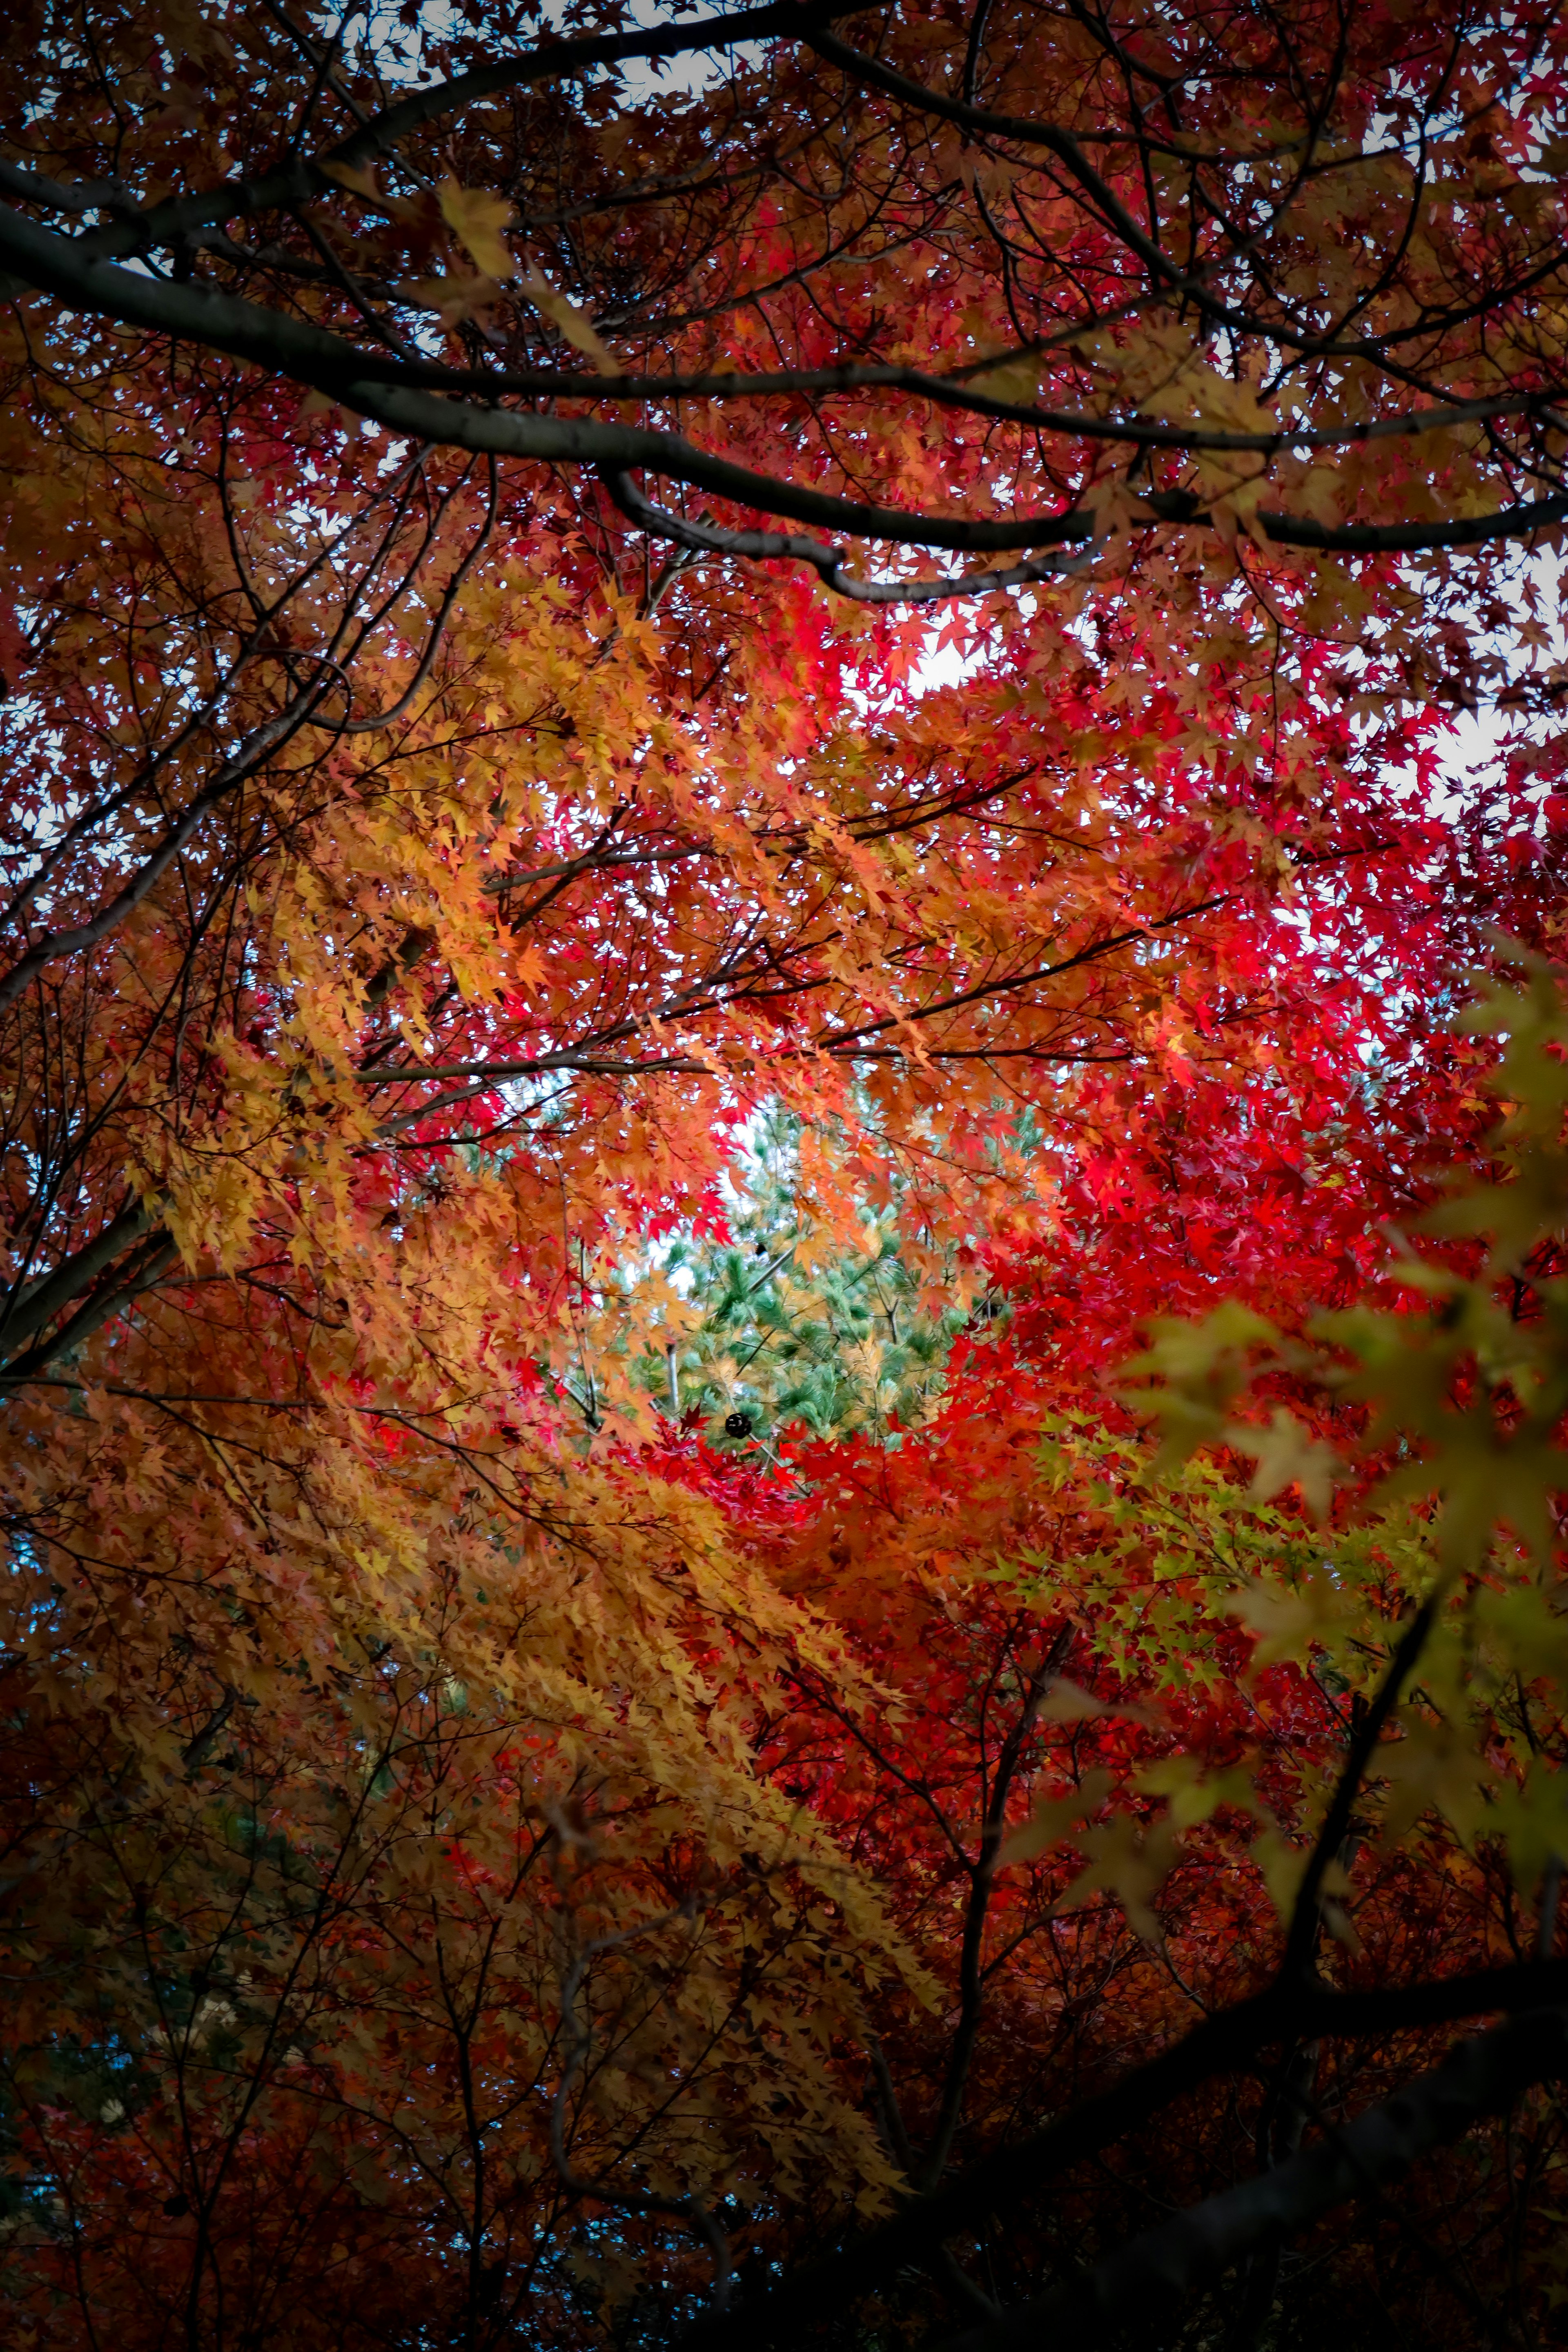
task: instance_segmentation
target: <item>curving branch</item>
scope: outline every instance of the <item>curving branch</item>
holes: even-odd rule
[[[1253,2250],[1300,2228],[1331,2208],[1401,2179],[1421,2158],[1509,2106],[1525,2089],[1568,2074],[1568,2020],[1556,2010],[1523,2015],[1458,2046],[1440,2066],[1262,2176],[1208,2200],[1102,2258],[1083,2277],[950,2340],[942,2352],[1031,2352],[1059,2338],[1081,2345],[1101,2342],[1132,2326],[1140,2336],[1173,2320],[1189,2299]]]
[[[1250,432],[1163,420],[1136,412],[1105,415],[1083,409],[1059,409],[982,390],[986,376],[1053,353],[1065,338],[1059,335],[1028,340],[939,375],[905,364],[853,362],[770,371],[604,374],[561,368],[486,369],[457,367],[411,355],[405,359],[368,351],[361,354],[365,374],[487,401],[506,397],[636,403],[689,398],[716,404],[792,395],[822,398],[894,390],[946,408],[1072,438],[1140,450],[1266,456],[1343,449],[1516,419],[1537,420],[1556,430],[1568,431],[1554,394],[1542,391],[1500,393],[1494,396],[1429,404],[1376,417],[1328,425],[1281,418],[1277,430]],[[1360,343],[1334,351],[1334,356],[1368,358],[1375,347]]]
[[[1088,567],[1095,549],[1073,556],[1051,555],[989,572],[893,581],[865,581],[844,573],[844,551],[791,534],[727,530],[710,524],[691,522],[647,501],[626,472],[602,467],[599,476],[615,504],[626,518],[650,535],[690,551],[759,561],[791,561],[807,563],[833,593],[868,604],[921,604],[982,594],[1066,575]]]
[[[1022,2142],[999,2147],[946,2187],[911,2203],[881,2226],[723,2316],[704,2316],[683,2339],[689,2352],[762,2352],[834,2315],[858,2296],[873,2292],[903,2266],[929,2263],[933,2244],[982,2226],[992,2214],[1012,2210],[1061,2173],[1097,2156],[1215,2075],[1248,2065],[1268,2046],[1291,2038],[1369,2038],[1487,2013],[1521,2012],[1568,2002],[1568,1960],[1547,1960],[1407,1987],[1354,1994],[1283,1984],[1205,2020],[1179,2042]],[[1446,2092],[1436,2100],[1435,2112],[1454,2112]],[[1561,2045],[1552,2042],[1553,2067]]]
[[[332,167],[356,169],[391,152],[413,131],[485,100],[545,81],[574,79],[600,68],[657,61],[721,47],[769,38],[799,39],[811,26],[864,11],[864,0],[847,6],[838,0],[768,0],[770,4],[659,29],[542,42],[518,57],[475,68],[397,101],[313,159],[295,155],[272,172],[187,196],[167,199],[143,211],[129,210],[128,192],[100,183],[75,203],[70,191],[29,173],[14,175],[32,184],[28,198],[64,210],[110,209],[121,215],[83,240],[96,257],[128,257],[204,243],[202,233],[231,220],[292,207],[342,191]]]
[[[630,498],[642,526],[696,549],[806,562],[841,592],[880,603],[981,593],[1065,568],[1040,557],[1008,572],[912,583],[845,583],[840,551],[782,533],[720,533],[718,549],[694,526],[639,499],[625,478],[637,470],[689,484],[746,509],[860,540],[978,554],[1082,548],[1098,537],[1095,512],[1079,506],[995,520],[887,508],[777,478],[715,456],[674,432],[512,410],[437,395],[405,380],[384,352],[368,353],[342,336],[258,304],[199,285],[171,282],[94,258],[79,242],[42,227],[10,207],[0,205],[0,267],[11,276],[13,292],[31,287],[88,312],[151,332],[192,341],[298,382],[400,435],[481,455],[592,467],[615,482],[616,499]],[[1529,537],[1568,521],[1568,494],[1559,494],[1450,521],[1332,525],[1272,509],[1260,510],[1258,525],[1271,542],[1285,547],[1350,552],[1417,552]],[[1211,512],[1185,492],[1154,492],[1144,498],[1150,521],[1209,526]]]
[[[342,336],[207,286],[170,282],[91,258],[77,244],[0,205],[0,266],[23,285],[51,294],[78,309],[149,331],[197,343],[290,378],[399,434],[483,454],[654,473],[689,483],[740,505],[857,537],[963,551],[994,552],[1079,543],[1092,536],[1092,517],[1074,511],[994,521],[906,512],[783,481],[704,452],[676,433],[472,405],[370,375],[366,353]]]

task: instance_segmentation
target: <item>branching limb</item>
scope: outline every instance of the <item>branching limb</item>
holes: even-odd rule
[[[88,920],[58,933],[47,933],[19,957],[0,979],[0,1012],[9,1006],[47,966],[94,947],[125,922],[190,841],[204,820],[263,760],[305,723],[311,707],[328,689],[331,674],[323,672],[282,712],[252,731],[116,893]]]
[[[998,1757],[986,1805],[978,1851],[970,1870],[970,1885],[960,1958],[960,2012],[946,2072],[937,2122],[919,2177],[919,2186],[929,2193],[938,2186],[952,2152],[984,2008],[983,1944],[994,1882],[996,1860],[1006,1829],[1006,1807],[1044,1697],[1063,1665],[1076,1630],[1070,1621],[1060,1627],[1046,1654],[1026,1680],[1022,1705]]]
[[[1172,2320],[1191,2296],[1217,2279],[1252,2249],[1301,2227],[1337,2204],[1402,2178],[1422,2157],[1505,2108],[1526,2089],[1568,2072],[1568,2025],[1560,2011],[1525,2014],[1456,2047],[1441,2066],[1273,2170],[1197,2206],[1107,2255],[1084,2276],[949,2343],[944,2352],[1026,2352],[1055,2340],[1092,2345],[1134,2324],[1141,2333]]]
[[[1253,2000],[1205,2020],[1178,2043],[1025,2140],[996,2150],[935,2194],[916,2200],[879,2228],[792,2277],[730,2319],[704,2318],[689,2334],[691,2352],[763,2352],[880,2285],[901,2266],[925,2266],[933,2242],[978,2228],[994,2212],[1006,2212],[1066,2170],[1098,2155],[1214,2075],[1254,2063],[1259,2052],[1289,2038],[1368,2038],[1468,2017],[1568,2004],[1568,1960],[1553,1959],[1376,1992],[1343,1993],[1279,1983]]]
[[[17,1351],[59,1313],[90,1288],[118,1255],[145,1235],[156,1213],[139,1201],[133,1201],[106,1223],[96,1237],[49,1271],[24,1286],[0,1315],[0,1351]]]
[[[809,565],[831,592],[867,604],[925,604],[989,593],[1068,574],[1086,568],[1094,556],[1094,547],[1072,556],[1054,555],[983,572],[928,576],[906,581],[866,581],[844,572],[845,551],[792,534],[728,530],[710,524],[693,523],[647,499],[625,471],[603,467],[600,478],[616,508],[641,530],[690,551],[728,555],[752,561],[795,561]]]
[[[867,541],[977,554],[1087,547],[1098,538],[1094,512],[1076,506],[1010,519],[974,518],[890,509],[775,478],[706,452],[675,433],[441,398],[405,382],[385,380],[396,364],[304,320],[201,285],[174,283],[110,265],[83,253],[81,245],[0,205],[0,266],[12,274],[11,293],[36,288],[83,311],[219,351],[302,383],[397,434],[485,455],[589,466],[615,482],[620,498],[636,470],[685,482],[755,511]],[[1568,521],[1568,493],[1447,521],[1331,525],[1271,509],[1259,509],[1258,526],[1279,546],[1352,552],[1415,552],[1531,537]],[[904,583],[846,582],[840,551],[791,534],[743,532],[723,535],[718,551],[806,562],[841,593],[879,604],[976,594],[1061,572],[1064,561],[1039,556],[1002,572]],[[1186,492],[1154,492],[1146,499],[1152,520],[1203,527],[1212,520],[1206,508]],[[700,529],[647,503],[647,517],[633,501],[633,518],[689,547]]]

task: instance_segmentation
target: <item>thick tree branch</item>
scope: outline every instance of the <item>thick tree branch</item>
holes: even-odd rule
[[[397,383],[369,380],[363,352],[343,338],[285,314],[206,287],[170,282],[84,257],[75,242],[41,227],[7,207],[0,207],[0,265],[22,282],[87,311],[220,351],[312,387],[356,413],[433,444],[506,457],[650,472],[687,482],[740,505],[857,537],[980,553],[1073,544],[1091,537],[1092,519],[1079,513],[1037,514],[1005,522],[907,513],[781,481],[707,454],[674,433],[472,406]]]
[[[1271,2043],[1294,2038],[1368,2038],[1491,2012],[1532,2009],[1568,2001],[1568,1960],[1551,1960],[1375,1992],[1344,1993],[1279,1984],[1249,2001],[1209,2018],[1156,2058],[1020,2143],[998,2148],[942,2190],[915,2201],[875,2231],[787,2280],[724,2319],[704,2317],[688,2334],[689,2352],[754,2352],[784,2341],[876,2288],[902,2266],[927,2264],[933,2242],[980,2227],[993,2213],[1008,2211],[1060,2173],[1096,2156],[1215,2074],[1249,2064]]]
[[[77,1312],[47,1339],[6,1361],[4,1379],[20,1381],[79,1345],[165,1274],[178,1259],[177,1245],[162,1225],[154,1225],[123,1265],[97,1291],[88,1297]]]
[[[364,373],[472,398],[573,399],[635,403],[688,398],[718,404],[794,395],[819,398],[894,390],[949,409],[1020,424],[1066,437],[1142,449],[1274,456],[1295,451],[1334,450],[1525,417],[1563,427],[1552,394],[1512,392],[1488,398],[1425,405],[1336,425],[1314,425],[1282,418],[1277,431],[1246,432],[1158,419],[1133,413],[1105,415],[1004,398],[978,389],[979,378],[1050,353],[1062,338],[1058,336],[1005,350],[942,375],[894,364],[842,365],[756,373],[599,374],[562,369],[489,370],[457,368],[411,357],[405,363],[364,352]]]
[[[1005,520],[899,510],[779,479],[700,450],[677,433],[474,405],[372,374],[393,363],[306,321],[209,288],[165,281],[91,258],[76,241],[45,229],[8,207],[0,207],[0,265],[21,287],[48,293],[79,310],[216,350],[316,389],[351,411],[422,441],[499,457],[591,466],[611,479],[645,527],[713,551],[695,527],[641,499],[624,478],[637,470],[688,483],[740,506],[858,539],[974,554],[1084,546],[1098,534],[1094,511],[1077,507]],[[1532,535],[1568,520],[1568,494],[1555,496],[1451,521],[1331,526],[1269,509],[1258,518],[1268,540],[1280,546],[1356,552],[1415,552]],[[909,583],[858,583],[874,602],[979,593],[1062,568],[1038,559],[1011,573]],[[721,551],[806,562],[845,592],[838,551],[783,534],[719,533]],[[1184,493],[1153,493],[1146,499],[1151,520],[1207,526],[1210,513]]]
[[[0,1314],[0,1356],[5,1351],[16,1352],[66,1307],[92,1287],[116,1257],[147,1234],[155,1213],[137,1200],[108,1222],[94,1238],[54,1267],[21,1288]]]
[[[693,523],[646,499],[625,471],[601,467],[599,476],[615,505],[629,520],[653,536],[696,552],[707,552],[752,561],[788,561],[807,563],[832,592],[868,604],[920,604],[984,594],[1081,571],[1091,559],[1093,551],[1072,556],[1056,554],[989,572],[893,581],[865,581],[844,572],[844,551],[816,541],[769,531],[723,530],[711,524]]]
[[[1568,2072],[1568,2025],[1560,2011],[1527,2013],[1457,2047],[1440,2067],[1260,2177],[1207,2200],[1104,2257],[1082,2278],[951,2340],[944,2352],[1032,2352],[1057,2340],[1092,2345],[1133,2326],[1139,2336],[1167,2326],[1192,2295],[1218,2278],[1251,2250],[1301,2227],[1331,2208],[1401,2179],[1420,2158],[1510,2105],[1526,2089]]]

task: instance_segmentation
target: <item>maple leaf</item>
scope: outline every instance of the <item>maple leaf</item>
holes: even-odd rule
[[[1164,1821],[1145,1827],[1128,1813],[1117,1813],[1105,1822],[1079,1834],[1075,1841],[1089,1859],[1055,1906],[1063,1913],[1085,1902],[1091,1894],[1103,1889],[1115,1895],[1135,1933],[1152,1945],[1163,1944],[1165,1931],[1152,1905],[1176,1862],[1179,1848],[1175,1831]]]
[[[531,303],[558,328],[568,342],[590,360],[601,374],[611,375],[620,373],[617,363],[598,334],[587,314],[551,283],[536,264],[530,258],[517,273],[521,288]]]
[[[968,379],[970,388],[996,400],[1020,404],[1032,403],[1038,393],[1045,370],[1042,361],[1029,356],[1021,356],[987,366]]]
[[[327,177],[358,195],[368,204],[384,207],[385,201],[381,193],[374,168],[367,165],[357,165],[328,158],[320,166]]]
[[[441,216],[467,250],[481,277],[501,282],[516,274],[517,266],[503,234],[512,219],[514,208],[508,199],[496,197],[481,190],[462,186],[448,174],[437,186],[437,196]]]
[[[997,1850],[997,1867],[1031,1861],[1072,1832],[1074,1825],[1092,1815],[1105,1801],[1112,1784],[1109,1773],[1098,1769],[1088,1773],[1079,1786],[1062,1796],[1037,1806],[1027,1822],[1009,1834]]]
[[[1194,415],[1224,430],[1246,435],[1272,434],[1279,431],[1279,418],[1271,406],[1259,401],[1248,383],[1223,375],[1205,365],[1189,365],[1168,385],[1148,394],[1142,404],[1148,415],[1169,418]]]
[[[462,278],[438,276],[399,282],[395,289],[400,299],[439,314],[445,326],[451,327],[491,307],[500,297],[502,289],[496,279],[486,275]]]
[[[1251,1491],[1261,1500],[1268,1500],[1290,1485],[1296,1485],[1313,1517],[1321,1524],[1329,1515],[1340,1458],[1332,1446],[1313,1438],[1288,1409],[1279,1406],[1263,1432],[1248,1424],[1232,1424],[1226,1433],[1228,1442],[1257,1463]]]

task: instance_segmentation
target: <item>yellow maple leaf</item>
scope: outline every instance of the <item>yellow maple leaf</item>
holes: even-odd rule
[[[1224,544],[1231,548],[1243,534],[1254,543],[1266,549],[1269,543],[1268,534],[1260,522],[1258,510],[1265,497],[1274,495],[1267,476],[1259,475],[1227,490],[1212,500],[1210,513],[1214,528]]]
[[[435,277],[402,281],[392,289],[400,300],[437,312],[446,326],[450,327],[497,301],[501,290],[496,278],[478,274],[472,277]]]
[[[328,159],[320,167],[325,176],[363,199],[384,209],[386,201],[381,194],[374,167],[354,165]]]
[[[1252,1456],[1257,1465],[1250,1489],[1254,1498],[1266,1502],[1292,1484],[1297,1485],[1314,1520],[1322,1525],[1331,1507],[1339,1457],[1331,1445],[1313,1440],[1288,1409],[1277,1408],[1267,1429],[1243,1423],[1233,1424],[1226,1435],[1238,1451]]]
[[[1213,429],[1243,434],[1274,435],[1280,431],[1280,421],[1274,409],[1260,402],[1249,385],[1221,374],[1205,364],[1193,364],[1184,369],[1174,381],[1146,397],[1141,404],[1146,415],[1184,422],[1193,419]]]
[[[1159,1820],[1145,1830],[1131,1814],[1120,1813],[1075,1840],[1089,1860],[1054,1907],[1058,1914],[1077,1906],[1096,1891],[1110,1891],[1121,1904],[1134,1932],[1150,1944],[1163,1943],[1164,1932],[1152,1902],[1168,1876],[1178,1856],[1178,1839],[1170,1822]]]
[[[1260,1582],[1249,1585],[1232,1598],[1228,1608],[1258,1639],[1253,1660],[1259,1666],[1287,1659],[1299,1660],[1305,1657],[1313,1643],[1331,1643],[1357,1615],[1354,1596],[1343,1591],[1331,1574],[1309,1576],[1294,1588]]]
[[[1040,1721],[1070,1725],[1108,1715],[1147,1723],[1153,1720],[1146,1709],[1135,1706],[1104,1701],[1066,1678],[1056,1677],[1038,1711]]]
[[[517,265],[502,233],[512,218],[511,200],[464,187],[448,174],[437,192],[441,215],[483,275],[501,281],[515,276]]]
[[[560,330],[568,343],[589,358],[600,373],[612,376],[620,373],[617,364],[584,312],[552,284],[531,259],[519,273],[521,283],[531,302]]]
[[[1040,1719],[1053,1723],[1074,1723],[1102,1716],[1109,1711],[1105,1703],[1067,1678],[1058,1676],[1054,1680],[1049,1693],[1039,1708]]]
[[[969,379],[968,388],[995,400],[1024,405],[1032,404],[1037,398],[1045,365],[1043,358],[1025,355],[1002,361]]]

